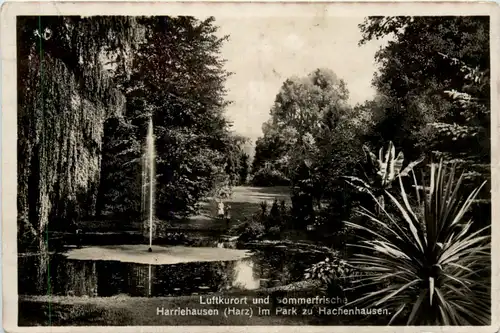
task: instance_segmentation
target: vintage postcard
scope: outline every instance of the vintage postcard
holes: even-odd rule
[[[2,88],[2,244],[4,329],[8,332],[64,332],[68,331],[145,332],[290,332],[395,332],[403,328],[405,332],[494,332],[499,330],[498,239],[498,196],[499,6],[494,3],[367,3],[133,2],[53,3],[10,3],[2,5],[1,30]]]

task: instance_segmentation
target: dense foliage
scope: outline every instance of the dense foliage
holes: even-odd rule
[[[362,156],[360,152],[361,143],[360,139],[366,120],[366,114],[350,107],[347,103],[348,91],[344,81],[338,78],[332,70],[318,69],[302,78],[293,77],[285,81],[270,112],[270,119],[263,127],[264,135],[256,141],[256,152],[253,164],[253,184],[263,186],[268,186],[289,184],[293,189],[294,215],[301,228],[314,223],[314,206],[321,208],[323,203],[333,201],[339,202],[344,196],[342,184],[338,180],[348,169],[352,169]]]
[[[52,223],[51,229],[71,230],[77,220],[122,214],[131,218],[138,217],[141,209],[141,156],[144,150],[147,120],[153,119],[156,151],[157,191],[156,203],[157,215],[164,217],[192,212],[201,198],[210,194],[229,193],[231,187],[241,179],[241,147],[245,139],[232,133],[230,124],[223,115],[226,105],[225,80],[230,74],[223,68],[224,63],[219,50],[228,37],[217,37],[214,19],[199,20],[189,17],[113,17],[43,16],[18,18],[18,118],[19,232],[23,244],[38,240],[42,245],[47,224]]]
[[[388,186],[356,186],[370,192],[379,210],[371,211],[371,206],[364,204],[357,209],[361,217],[354,222],[346,222],[346,227],[358,229],[358,242],[354,242],[350,265],[367,274],[356,280],[362,295],[348,305],[379,306],[391,309],[393,314],[391,324],[447,325],[490,324],[490,215],[489,166],[490,158],[489,46],[488,19],[479,17],[370,17],[360,26],[363,34],[362,44],[372,39],[390,35],[394,38],[376,56],[380,69],[373,82],[379,93],[378,99],[364,104],[373,106],[373,126],[366,137],[368,146],[381,147],[389,140],[413,160],[423,154],[427,157],[421,183],[417,183],[414,176],[413,191],[406,190],[413,185],[403,181],[404,174],[391,178],[400,182],[399,190]],[[429,173],[428,162],[437,158],[444,159],[438,166],[432,163]],[[378,199],[381,188],[388,201],[386,205]],[[456,172],[463,173],[457,181]],[[401,163],[395,157],[394,166]]]
[[[17,63],[18,131],[17,135],[18,187],[18,219],[20,250],[29,244],[39,248],[45,248],[46,232],[49,222],[55,225],[51,228],[69,225],[76,220],[95,214],[99,176],[103,121],[112,114],[123,110],[123,96],[105,69],[105,59],[123,69],[128,68],[128,62],[121,56],[135,44],[137,35],[134,30],[135,20],[127,17],[99,17],[86,18],[75,16],[32,16],[17,18]]]
[[[247,153],[243,152],[240,155],[238,168],[239,182],[239,183],[243,185],[247,183],[250,169],[250,157]]]
[[[456,58],[474,68],[478,67],[484,69],[489,68],[489,21],[487,17],[370,17],[360,26],[363,37],[361,45],[375,38],[389,36],[393,39],[375,55],[379,66],[379,73],[375,75],[373,82],[379,93],[387,98],[389,102],[380,116],[373,134],[376,146],[380,146],[385,142],[391,140],[412,159],[418,158],[421,153],[432,147],[434,131],[427,125],[446,119],[457,123],[462,122],[460,115],[461,108],[453,104],[444,91],[455,89],[461,92],[466,83],[459,67],[441,56],[444,52],[449,57]],[[489,142],[476,141],[474,147],[467,145],[463,151],[476,151],[489,153]],[[448,142],[447,150],[459,146],[457,142]]]
[[[368,145],[377,149],[391,140],[397,148],[402,150],[407,158],[414,160],[425,154],[428,161],[442,159],[456,163],[458,169],[467,171],[463,187],[470,191],[491,177],[490,162],[490,136],[489,17],[368,17],[360,27],[363,37],[360,43],[364,44],[375,38],[392,37],[391,41],[376,54],[380,72],[374,76],[373,83],[379,94],[378,98],[371,102],[374,112],[374,125],[366,137]],[[485,225],[490,223],[490,185],[489,181],[479,195],[472,208],[476,222]]]
[[[346,103],[348,92],[344,82],[337,77],[331,70],[319,69],[302,78],[293,77],[285,81],[276,97],[275,102],[270,111],[270,120],[263,127],[263,137],[257,140],[255,157],[253,163],[253,171],[256,175],[261,168],[270,168],[278,171],[294,185],[301,180],[300,169],[305,162],[307,168],[311,168],[315,158],[318,140],[322,139],[328,130],[335,130],[327,126],[333,127],[346,118],[350,110]]]
[[[377,38],[390,37],[390,41],[377,52],[375,59],[380,68],[372,80],[377,93],[373,100],[351,107],[347,103],[348,90],[344,83],[328,70],[319,69],[304,78],[292,78],[285,81],[270,112],[270,119],[263,127],[263,136],[257,140],[252,172],[254,185],[289,184],[292,188],[291,226],[300,229],[313,225],[324,234],[332,233],[333,245],[348,258],[352,274],[359,275],[361,288],[352,291],[351,296],[358,299],[350,305],[385,306],[393,312],[393,323],[426,324],[446,324],[489,323],[489,283],[490,169],[489,20],[485,17],[368,17],[360,27],[362,34],[361,45]],[[308,277],[330,281],[329,277],[336,276],[335,268],[325,261],[310,268]],[[421,183],[415,183],[414,171],[424,174]],[[432,161],[443,160],[438,169]],[[351,243],[355,246],[344,250],[345,243]],[[412,186],[417,191],[413,194],[406,190]],[[463,174],[457,182],[455,171]]]
[[[235,227],[233,231],[239,234],[239,239],[242,241],[258,240],[263,238],[270,239],[280,239],[283,232],[292,226],[288,223],[292,220],[290,207],[283,201],[279,202],[276,198],[270,207],[266,201],[261,202],[259,211],[254,214],[241,224]]]

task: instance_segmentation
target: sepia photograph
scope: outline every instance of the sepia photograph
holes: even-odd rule
[[[18,126],[10,128],[16,149],[16,177],[8,176],[16,183],[12,225],[17,237],[9,241],[15,252],[17,327],[79,326],[492,326],[492,120],[491,76],[495,26],[490,15],[392,15],[335,14],[335,9],[327,15],[218,15],[206,11],[177,15],[78,15],[17,15],[11,32],[15,37],[15,79],[9,83],[16,92],[13,114]]]

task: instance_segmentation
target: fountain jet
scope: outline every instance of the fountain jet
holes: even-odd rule
[[[153,131],[153,124],[152,119],[150,116],[147,134],[145,151],[143,156],[142,171],[142,204],[145,220],[147,219],[149,223],[149,247],[148,251],[152,253],[152,236],[154,209],[155,172],[155,149]]]

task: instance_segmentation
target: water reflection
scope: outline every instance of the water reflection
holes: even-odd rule
[[[152,285],[151,272],[152,268],[151,264],[149,264],[149,268],[148,281],[148,296],[151,296],[151,289]]]
[[[272,251],[256,251],[252,257],[236,261],[216,262],[194,262],[170,265],[149,265],[109,261],[97,261],[71,260],[59,254],[49,256],[20,256],[18,265],[19,279],[18,291],[20,295],[45,295],[49,293],[55,295],[95,297],[100,296],[112,296],[122,294],[139,297],[172,296],[203,294],[233,289],[241,289],[250,290],[286,284],[300,280],[306,267],[322,259],[309,254],[299,253],[288,253],[284,250],[273,249]],[[50,275],[50,287],[47,281]]]
[[[74,261],[76,262],[69,262],[64,266],[60,265],[56,267],[59,269],[59,276],[63,276],[66,278],[62,281],[63,287],[62,289],[64,294],[75,296],[97,296],[98,285],[97,276],[97,268],[95,262],[89,262],[83,263]],[[52,285],[59,282],[59,279],[51,282]]]
[[[50,285],[50,280],[48,280],[49,274],[48,276],[48,272],[50,256],[47,252],[44,252],[39,254],[36,258],[37,266],[35,266],[37,273],[36,271],[37,281],[37,287],[42,289],[44,285]]]

